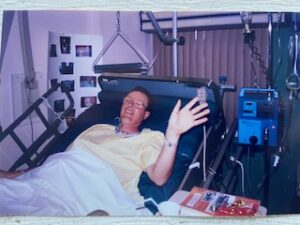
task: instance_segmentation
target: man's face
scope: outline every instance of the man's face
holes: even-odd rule
[[[149,111],[146,111],[149,102],[148,97],[144,94],[138,91],[132,91],[123,99],[123,103],[121,109],[120,116],[121,122],[123,126],[137,127],[138,128],[141,123],[150,115]]]

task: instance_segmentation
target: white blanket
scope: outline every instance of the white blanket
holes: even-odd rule
[[[27,215],[50,216],[85,216],[92,211],[100,209],[109,213],[109,215],[138,215],[141,213],[135,210],[136,205],[124,190],[118,180],[111,168],[105,163],[91,154],[78,150],[70,151],[56,154],[48,158],[46,162],[41,166],[30,171],[14,179],[0,179],[0,215]]]

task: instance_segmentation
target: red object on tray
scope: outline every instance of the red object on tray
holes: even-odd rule
[[[260,205],[260,201],[258,200],[242,197],[226,194],[206,189],[198,187],[194,187],[189,194],[181,203],[182,206],[196,210],[208,215],[217,216],[254,216],[257,212]]]

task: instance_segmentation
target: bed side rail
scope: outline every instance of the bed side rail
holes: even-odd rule
[[[58,83],[50,89],[43,95],[39,98],[21,115],[9,126],[0,134],[0,142],[1,142],[8,137],[11,137],[14,142],[20,149],[23,153],[15,162],[9,169],[9,171],[13,171],[25,164],[29,167],[33,167],[37,165],[38,161],[37,158],[41,158],[45,153],[43,148],[37,155],[37,152],[42,145],[50,138],[53,137],[52,141],[57,138],[59,138],[61,134],[59,133],[58,128],[63,119],[70,113],[74,106],[74,101],[71,95],[68,91],[65,92],[69,101],[69,105],[67,109],[59,116],[53,121],[48,121],[47,119],[40,109],[40,106],[45,103],[44,101],[53,93],[64,84]],[[34,111],[42,122],[46,129],[28,148],[17,134],[16,130],[21,123],[26,119],[31,116]],[[36,153],[36,158],[31,157]]]

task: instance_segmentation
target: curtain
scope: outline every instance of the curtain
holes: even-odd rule
[[[224,107],[224,113],[228,126],[237,115],[237,102],[239,93],[241,87],[254,87],[255,82],[261,88],[266,88],[266,76],[262,67],[267,67],[268,59],[268,32],[266,28],[255,29],[255,39],[254,46],[256,47],[255,52],[260,55],[253,54],[254,67],[251,66],[251,52],[248,44],[244,44],[243,29],[210,30],[200,31],[179,32],[178,37],[183,36],[185,39],[185,44],[182,46],[178,46],[177,54],[178,58],[178,77],[183,77],[204,78],[213,80],[215,83],[219,83],[219,76],[227,76],[227,84],[235,84],[238,90],[234,93],[229,92],[225,94],[223,103]],[[154,75],[167,77],[172,76],[172,46],[163,46],[160,42],[156,35],[153,39],[153,53],[160,51],[153,69]],[[260,64],[257,59],[260,58]]]

